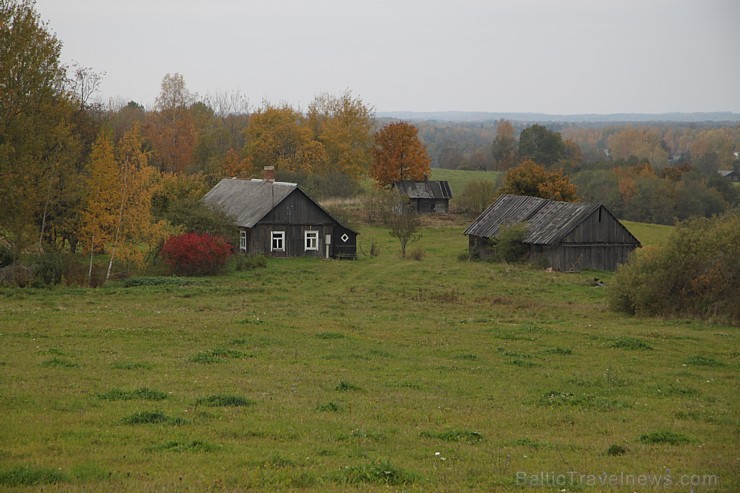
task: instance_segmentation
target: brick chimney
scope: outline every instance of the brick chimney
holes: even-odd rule
[[[265,166],[263,169],[263,180],[264,180],[271,183],[275,181],[275,173],[274,166]]]

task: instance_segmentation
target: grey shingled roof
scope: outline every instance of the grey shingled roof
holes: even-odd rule
[[[594,203],[573,203],[556,201],[534,197],[510,195],[502,195],[477,218],[465,231],[466,235],[490,238],[496,236],[501,226],[514,223],[526,222],[528,226],[528,233],[523,242],[530,244],[554,244],[568,234],[587,217],[602,205]]]
[[[213,207],[219,208],[229,215],[235,218],[236,226],[251,228],[263,218],[277,205],[299,187],[295,183],[273,182],[257,179],[249,180],[224,178],[202,198],[203,202]]]
[[[448,199],[452,198],[451,190],[447,181],[418,181],[402,180],[394,183],[394,187],[402,193],[412,199]]]

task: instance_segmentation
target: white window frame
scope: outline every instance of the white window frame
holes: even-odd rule
[[[246,230],[240,230],[240,251],[245,252],[247,251],[247,234]]]
[[[271,246],[270,251],[285,251],[285,231],[271,231]]]
[[[305,251],[319,251],[319,231],[312,231],[308,230],[310,231],[305,231],[304,236],[304,245]]]

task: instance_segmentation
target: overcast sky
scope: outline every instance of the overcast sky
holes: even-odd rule
[[[740,0],[36,0],[37,11],[63,43],[62,58],[104,72],[101,99],[133,100],[151,108],[165,73],[182,73],[189,89],[201,95],[240,90],[254,109],[264,100],[306,108],[318,93],[338,95],[349,89],[378,111],[441,111],[540,112],[553,114],[724,111],[740,112]]]

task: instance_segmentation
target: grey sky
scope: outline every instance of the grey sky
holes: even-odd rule
[[[75,61],[105,74],[101,96],[152,106],[164,74],[181,72],[190,90],[202,94],[240,90],[255,108],[265,99],[273,103],[285,102],[305,109],[317,93],[341,94],[346,88],[380,111],[444,111],[539,112],[565,114],[588,113],[729,111],[740,112],[740,0],[186,0],[37,0],[37,10],[63,43],[63,61]]]

